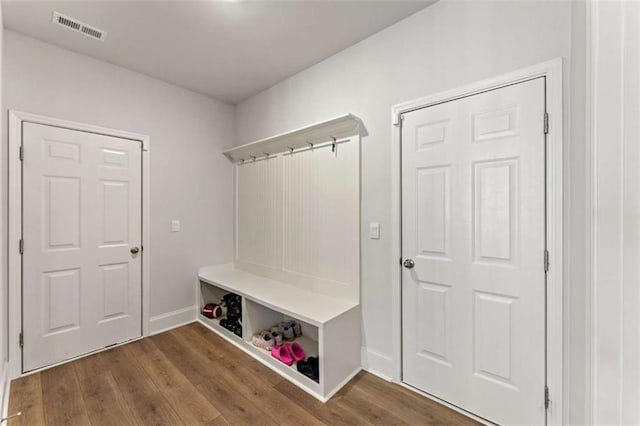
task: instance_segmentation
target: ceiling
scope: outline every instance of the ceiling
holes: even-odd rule
[[[6,1],[2,2],[5,28],[24,34],[49,43],[157,78],[226,102],[237,103],[328,57],[433,3],[429,1],[332,1],[328,0],[306,1],[195,1],[188,0],[160,1],[28,1]],[[54,10],[107,32],[105,42],[98,41],[52,23],[51,18]]]

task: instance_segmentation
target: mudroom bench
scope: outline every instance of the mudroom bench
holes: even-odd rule
[[[242,330],[239,336],[219,324],[225,317],[212,319],[200,314],[198,318],[201,323],[319,400],[325,402],[361,370],[360,354],[360,307],[358,302],[317,293],[294,285],[250,273],[236,268],[233,263],[202,267],[198,273],[200,303],[201,307],[208,303],[219,303],[225,294],[233,293],[241,297],[241,318]],[[290,367],[271,356],[269,351],[252,345],[251,339],[254,334],[287,320],[295,320],[302,325],[302,336],[294,339],[304,347],[307,357],[316,355],[319,359],[319,383],[297,371],[295,363]]]

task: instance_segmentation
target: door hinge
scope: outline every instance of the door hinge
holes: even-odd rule
[[[19,241],[19,253],[22,254],[24,253],[24,241],[25,240],[21,239]]]
[[[19,151],[19,157],[20,161],[23,161],[24,159],[24,147],[22,146],[20,146]]]
[[[545,386],[544,395],[544,399],[545,409],[549,409],[550,403],[549,389],[548,386]]]
[[[544,271],[545,273],[549,271],[549,263],[550,265],[549,256],[549,251],[545,249],[544,254]]]
[[[402,258],[401,256],[399,259],[399,263],[401,267],[403,262]]]
[[[544,134],[548,134],[549,132],[549,115],[546,111],[544,114]]]
[[[20,332],[19,337],[19,346],[22,348],[24,345],[24,339],[23,332]]]

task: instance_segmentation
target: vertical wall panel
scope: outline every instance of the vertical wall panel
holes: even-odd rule
[[[280,239],[282,219],[282,160],[279,156],[270,159],[247,163],[237,166],[237,223],[237,260],[278,269],[281,265],[281,246]]]
[[[330,146],[298,153],[284,157],[284,191],[283,268],[288,271],[330,280],[347,283],[357,283],[359,274],[359,147],[356,142],[337,145],[335,153]]]
[[[360,250],[360,211],[359,138],[354,137],[350,141],[336,145],[335,152],[330,145],[284,155],[275,156],[267,160],[251,161],[237,166],[236,204],[236,260],[239,266],[249,271],[334,296],[359,298]]]

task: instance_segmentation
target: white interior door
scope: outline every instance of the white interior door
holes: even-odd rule
[[[544,114],[545,110],[545,79],[533,80],[403,114],[402,128],[402,248],[405,265],[403,269],[403,382],[499,424],[541,424],[545,422],[544,392],[545,380],[545,156]]]
[[[134,253],[142,242],[141,189],[141,142],[79,131],[31,123],[23,123],[23,241],[23,372],[29,371],[117,343],[141,336],[141,251]]]

